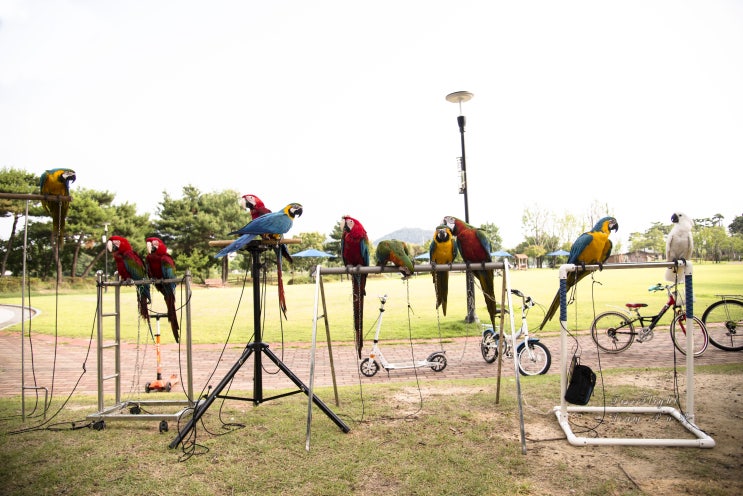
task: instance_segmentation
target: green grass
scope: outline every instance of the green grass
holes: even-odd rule
[[[38,416],[21,423],[18,398],[0,399],[0,474],[6,495],[71,495],[276,494],[344,496],[351,494],[533,495],[560,494],[569,486],[572,494],[644,494],[619,472],[617,456],[627,470],[651,463],[661,479],[676,480],[676,491],[702,479],[704,491],[692,494],[735,494],[741,487],[737,471],[720,452],[692,448],[570,447],[550,410],[559,394],[559,377],[550,374],[522,381],[528,453],[521,453],[518,411],[513,378],[506,378],[497,404],[493,379],[466,381],[431,381],[421,391],[415,383],[389,383],[373,386],[340,388],[341,406],[333,409],[352,429],[345,434],[316,408],[311,425],[310,450],[306,451],[306,396],[296,395],[270,401],[255,407],[246,402],[215,403],[197,426],[195,439],[189,436],[186,448],[168,449],[178,430],[173,423],[169,432],[158,433],[158,422],[107,422],[104,430],[70,428],[86,425],[85,415],[97,412],[93,397],[75,396],[56,417],[45,420]],[[696,372],[712,374],[721,383],[743,371],[741,364],[701,368]],[[622,386],[622,395],[641,398],[654,392],[630,385]],[[604,371],[605,378],[641,373],[628,369]],[[552,434],[533,430],[539,425],[552,427]],[[643,369],[643,375],[664,373],[658,369]],[[315,390],[320,397],[332,395],[326,388]],[[151,399],[166,396],[156,392]]]
[[[480,334],[479,324],[464,324],[466,312],[465,277],[460,273],[451,273],[447,317],[435,310],[435,294],[430,274],[422,273],[405,282],[397,274],[370,276],[367,286],[364,326],[368,337],[373,336],[379,305],[377,295],[389,295],[380,338],[385,340],[446,338]],[[568,307],[568,327],[580,331],[588,329],[595,314],[633,302],[649,303],[648,314],[657,312],[666,300],[665,292],[649,293],[646,288],[662,280],[664,268],[606,270],[588,277],[579,283],[575,302]],[[253,292],[250,284],[246,287],[211,288],[194,287],[191,300],[191,326],[193,343],[221,343],[231,333],[231,339],[246,342],[253,334]],[[32,289],[25,302],[43,312],[30,323],[32,332],[86,338],[96,331],[96,290],[70,292],[57,295],[49,292],[35,293]],[[309,342],[312,335],[316,288],[315,284],[286,285],[287,321],[279,320],[276,286],[267,285],[262,318],[263,340],[274,342]],[[743,294],[743,264],[720,264],[694,265],[695,314],[701,316],[705,308],[715,300],[717,294]],[[540,323],[559,286],[558,271],[554,269],[532,269],[524,271],[509,271],[511,286],[530,295],[541,305],[530,310],[529,321],[533,329]],[[353,318],[350,280],[329,279],[324,284],[328,323],[333,341],[353,341]],[[134,288],[125,286],[120,288],[121,328],[123,341],[135,342],[139,333],[149,332],[137,318]],[[113,313],[116,288],[108,288],[103,297],[103,313]],[[480,319],[488,320],[481,292],[476,288],[476,312]],[[107,316],[104,320],[104,336],[113,336],[114,319]],[[0,303],[21,304],[20,294],[0,296]],[[159,312],[164,310],[161,296],[153,290],[153,310]],[[545,327],[544,332],[559,332],[558,314]],[[164,342],[172,340],[167,322],[163,320],[160,326]],[[318,339],[324,339],[324,326],[321,320],[318,326]],[[503,287],[503,277],[495,277],[497,291]],[[179,315],[184,329],[186,312],[184,308]],[[182,308],[186,298],[181,290],[178,300]],[[670,312],[662,323],[670,323]],[[18,324],[11,330],[21,330]]]

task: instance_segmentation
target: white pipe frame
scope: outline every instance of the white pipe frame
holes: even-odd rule
[[[599,445],[665,446],[711,448],[715,446],[715,441],[709,436],[694,425],[694,370],[693,333],[694,327],[693,308],[692,263],[679,262],[678,267],[683,266],[686,285],[687,343],[686,364],[687,375],[686,384],[687,391],[686,398],[686,415],[671,407],[641,407],[637,406],[603,407],[568,406],[565,397],[567,386],[567,300],[566,281],[568,273],[583,268],[574,264],[564,264],[559,268],[560,290],[560,301],[561,389],[561,404],[553,408],[559,424],[566,434],[569,443],[576,446]],[[672,416],[688,430],[695,435],[697,439],[655,438],[589,438],[575,436],[569,423],[569,412],[602,412],[609,413],[664,414]],[[655,263],[605,264],[601,268],[597,265],[585,265],[585,271],[603,270],[642,268],[677,267],[675,262],[653,262]]]

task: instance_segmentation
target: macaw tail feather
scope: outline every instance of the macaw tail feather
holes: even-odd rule
[[[541,324],[539,325],[538,330],[542,330],[547,323],[553,318],[560,305],[560,293],[558,291],[553,299],[551,304],[547,311]],[[585,271],[578,272],[569,272],[566,281],[566,290],[570,290],[574,286],[590,272]]]
[[[363,312],[365,291],[365,287],[367,276],[366,274],[357,274],[352,276],[353,305],[355,338],[358,356],[360,359],[363,346]]]
[[[148,306],[151,301],[150,290],[149,285],[137,285],[137,298],[139,314],[142,318],[149,322],[149,315]]]
[[[448,280],[449,276],[448,272],[437,272],[432,272],[436,294],[436,308],[441,307],[444,316],[446,316],[448,291]]]
[[[278,288],[279,306],[284,316],[284,319],[286,319],[286,310],[287,310],[285,297],[285,293],[283,284],[282,269],[282,252],[281,248],[276,248],[277,260],[277,282]]]
[[[228,254],[240,249],[256,238],[256,235],[250,234],[244,234],[227,246],[218,252],[215,258],[220,258]]]
[[[474,272],[474,274],[477,278],[479,280],[486,304],[491,322],[493,325],[495,322],[495,318],[498,312],[494,291],[494,270],[479,270]]]
[[[176,309],[175,304],[175,296],[173,293],[164,295],[165,300],[167,309],[167,318],[171,325],[172,332],[177,344],[179,341],[179,327]]]

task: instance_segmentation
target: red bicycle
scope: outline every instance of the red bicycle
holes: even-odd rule
[[[645,303],[626,303],[627,313],[619,311],[609,311],[599,314],[594,320],[591,326],[591,335],[598,348],[608,353],[617,353],[627,350],[635,340],[641,343],[652,340],[655,328],[669,308],[673,308],[674,316],[670,325],[670,333],[673,344],[685,356],[687,343],[686,334],[686,322],[687,318],[682,299],[678,293],[676,285],[663,285],[659,283],[647,289],[651,292],[666,290],[669,298],[658,314],[651,316],[644,316],[640,314],[640,309],[649,306]],[[694,356],[699,356],[708,348],[709,338],[704,322],[695,316],[694,321]],[[635,323],[639,323],[639,330],[635,329]]]

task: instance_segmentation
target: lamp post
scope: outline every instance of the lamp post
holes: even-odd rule
[[[464,136],[466,123],[466,118],[462,113],[462,103],[468,101],[474,96],[471,92],[465,91],[457,91],[446,95],[446,101],[459,104],[459,113],[457,120],[460,133],[461,151],[461,156],[458,161],[459,165],[460,179],[460,194],[464,194],[464,202],[465,222],[469,224],[469,213],[467,187],[466,167],[465,138]],[[467,272],[466,277],[467,305],[467,314],[465,318],[465,323],[471,323],[476,321],[474,293],[474,282],[472,272]]]

